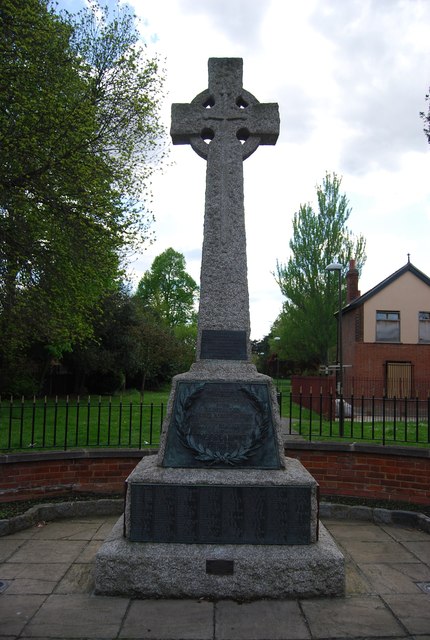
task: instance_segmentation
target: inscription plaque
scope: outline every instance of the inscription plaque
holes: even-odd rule
[[[268,385],[263,383],[197,382],[189,382],[181,381],[177,385],[173,410],[162,464],[166,467],[189,467],[200,468],[209,466],[215,468],[229,468],[234,467],[275,469],[280,468],[279,453],[273,425]]]
[[[245,331],[223,330],[202,330],[200,355],[201,359],[213,359],[236,360],[247,360],[247,340]]]
[[[206,573],[212,575],[234,575],[234,561],[228,560],[215,559],[213,560],[206,560]]]
[[[309,544],[311,539],[310,523],[311,519],[311,488],[307,486],[244,486],[133,484],[130,486],[131,496],[131,507],[130,540],[138,542],[225,544]]]

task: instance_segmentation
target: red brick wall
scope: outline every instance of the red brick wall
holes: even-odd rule
[[[31,497],[40,497],[59,494],[83,492],[102,493],[110,494],[123,492],[125,479],[145,454],[141,451],[89,451],[28,454],[0,456],[0,502]]]
[[[319,484],[322,495],[352,496],[393,501],[403,501],[415,504],[430,505],[430,451],[405,448],[350,444],[301,443],[295,442],[287,445],[286,455],[300,460],[305,468],[313,475]]]
[[[287,456],[298,458],[319,483],[322,495],[354,496],[395,501],[404,501],[416,504],[430,504],[430,450],[420,449],[349,444],[290,442],[286,450]],[[7,501],[75,492],[122,493],[126,478],[146,452],[136,450],[110,451],[51,452],[0,456],[0,501]]]

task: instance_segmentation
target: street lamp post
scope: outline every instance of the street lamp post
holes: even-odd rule
[[[274,339],[277,343],[277,367],[276,382],[276,386],[278,393],[279,391],[279,341],[282,339],[278,336],[274,337]]]
[[[337,272],[338,276],[338,314],[337,337],[337,394],[339,401],[339,433],[341,437],[344,435],[344,415],[343,392],[343,357],[342,334],[342,272],[343,268],[341,264],[337,263],[331,263],[326,268],[327,271]]]

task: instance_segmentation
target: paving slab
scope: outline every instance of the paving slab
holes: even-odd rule
[[[94,540],[103,541],[109,536],[114,525],[118,519],[118,514],[110,517],[106,517],[102,524],[99,523],[99,527],[93,537]]]
[[[399,541],[429,541],[429,533],[418,529],[414,529],[406,527],[390,525],[385,525],[383,524],[379,527],[384,531],[393,539]]]
[[[346,562],[345,569],[345,575],[346,587],[345,592],[347,596],[370,593],[373,591],[369,582],[366,577],[353,562]]]
[[[71,594],[67,595],[54,595],[48,597],[23,631],[21,637],[62,638],[116,638],[119,632],[123,617],[129,604],[128,600],[123,598],[104,598],[93,596]]]
[[[4,562],[11,558],[16,551],[25,543],[25,539],[20,539],[12,538],[8,536],[0,538],[0,562]]]
[[[378,563],[371,563],[359,565],[360,569],[365,576],[371,587],[373,593],[386,594],[409,594],[421,593],[415,582],[423,582],[430,581],[430,569],[421,563],[394,563],[390,564]]]
[[[286,638],[293,640],[305,640],[311,638],[308,627],[302,615],[298,601],[262,601],[241,604],[233,601],[220,601],[215,606],[216,640],[282,640]]]
[[[46,595],[52,593],[56,587],[58,582],[68,570],[69,565],[60,563],[47,565],[43,564],[24,564],[4,563],[0,569],[1,579],[8,581],[7,594],[33,594]]]
[[[363,541],[351,540],[346,543],[340,540],[342,549],[346,549],[346,553],[356,562],[360,564],[365,563],[377,563],[381,561],[381,557],[386,563],[407,562],[416,563],[418,559],[401,544],[391,540],[383,542]]]
[[[154,600],[134,600],[131,604],[124,621],[120,634],[121,638],[163,639],[164,640],[180,638],[184,640],[212,640],[214,631],[213,614],[213,604],[206,601]]]
[[[404,541],[403,544],[406,548],[422,562],[430,566],[430,538],[426,541]]]
[[[361,541],[373,541],[388,542],[393,540],[392,536],[381,528],[376,526],[372,523],[362,523],[340,522],[330,521],[327,527],[332,534],[339,542],[352,540]]]
[[[430,633],[430,595],[422,593],[418,594],[386,595],[383,598],[393,612],[410,633],[419,634]]]
[[[61,520],[56,522],[44,523],[37,529],[33,539],[44,540],[91,540],[96,534],[100,527],[100,521],[91,521]]]
[[[302,601],[301,605],[312,634],[312,638],[384,638],[388,636],[394,636],[405,637],[404,630],[393,614],[379,597],[365,596],[355,596],[342,599]]]
[[[32,564],[22,563],[6,562],[1,565],[0,572],[1,579],[11,580],[45,581],[57,583],[65,574],[69,568],[70,564],[68,563],[57,563],[53,564],[37,563]]]
[[[20,545],[13,554],[9,555],[9,561],[16,563],[40,563],[41,559],[46,563],[56,563],[73,562],[83,550],[86,545],[86,541],[56,540],[54,544],[52,540],[37,540],[33,538],[25,541],[21,541]]]
[[[88,563],[92,564],[95,560],[95,556],[99,548],[102,541],[98,540],[90,540],[82,550],[76,558],[75,562],[80,563]]]
[[[139,638],[150,640],[307,640],[346,638],[357,640],[378,638],[401,640],[430,640],[430,595],[419,590],[417,582],[430,582],[430,565],[427,557],[430,534],[402,527],[361,522],[324,521],[346,552],[346,598],[263,600],[241,603],[230,600],[138,600],[93,595],[93,557],[105,534],[109,534],[117,515],[65,520],[60,523],[50,522],[21,532],[0,538],[0,555],[5,559],[0,565],[0,580],[5,582],[5,589],[0,595],[0,640],[23,638],[48,639],[86,638],[90,639]]]
[[[91,594],[94,589],[94,585],[93,568],[91,564],[86,563],[82,564],[74,563],[61,580],[55,590],[55,593],[60,594]]]
[[[2,636],[12,635],[15,639],[23,630],[26,625],[33,617],[43,603],[46,596],[26,594],[10,594],[3,593],[0,598],[0,610],[1,632]]]

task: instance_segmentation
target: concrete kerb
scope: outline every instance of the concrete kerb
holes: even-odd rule
[[[33,506],[24,513],[7,519],[0,520],[0,536],[8,535],[33,526],[42,521],[46,522],[66,518],[97,516],[121,515],[124,510],[124,503],[123,499],[113,499],[107,498],[103,499],[80,501],[68,501],[57,503],[48,503]]]
[[[320,502],[319,511],[320,518],[328,518],[338,520],[368,521],[377,524],[386,524],[399,525],[421,530],[430,534],[430,518],[423,513],[403,510],[393,510],[382,508],[339,504]]]
[[[64,518],[85,517],[96,515],[121,515],[124,510],[124,500],[106,498],[102,499],[81,501],[67,501],[59,503],[48,503],[33,506],[23,514],[6,519],[0,520],[0,536],[5,536],[30,527],[42,521],[46,522]],[[365,521],[377,524],[390,524],[408,527],[430,533],[430,518],[424,514],[417,512],[360,506],[355,506],[333,503],[320,502],[319,509],[319,517],[324,518],[338,520]]]

